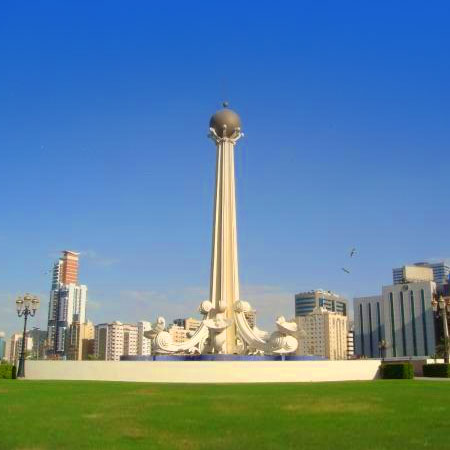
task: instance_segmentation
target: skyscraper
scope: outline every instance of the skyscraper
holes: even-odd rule
[[[60,283],[65,284],[69,284],[74,283],[75,285],[78,281],[78,267],[79,253],[66,250],[62,251],[63,255],[60,261],[62,262],[60,277]]]
[[[70,325],[75,321],[84,324],[86,319],[87,286],[78,284],[78,261],[79,253],[65,250],[59,260],[54,264],[52,278],[52,287],[50,295],[48,318],[47,338],[50,351],[50,354],[56,355],[64,358],[66,346],[65,342]]]
[[[52,290],[57,288],[61,282],[63,284],[78,283],[78,277],[79,253],[67,250],[62,251],[62,255],[58,261],[54,263],[52,274]]]

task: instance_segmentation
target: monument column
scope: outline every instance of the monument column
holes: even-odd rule
[[[227,108],[228,104],[224,103],[224,108],[213,115],[210,121],[210,136],[216,143],[217,148],[216,171],[216,180],[213,233],[211,268],[210,297],[215,313],[215,317],[227,319],[232,323],[223,332],[225,336],[225,341],[221,351],[228,354],[236,353],[236,326],[234,318],[233,305],[239,298],[239,284],[236,215],[235,175],[234,168],[234,149],[236,142],[242,135],[240,131],[240,118],[235,112]]]
[[[259,354],[263,353],[271,355],[294,353],[298,346],[298,328],[295,321],[286,321],[282,315],[276,319],[276,330],[271,334],[252,328],[247,320],[246,313],[252,310],[249,303],[240,299],[239,286],[235,180],[234,161],[234,151],[236,143],[242,136],[240,118],[235,112],[229,109],[225,103],[224,108],[213,115],[210,121],[210,138],[216,143],[216,171],[212,244],[210,290],[210,298],[201,302],[199,312],[204,316],[200,326],[190,339],[180,344],[174,343],[171,336],[165,329],[165,320],[160,316],[157,321],[157,325],[145,334],[152,342],[152,353],[187,353],[191,354],[202,353],[223,353],[231,355],[235,353]],[[242,342],[243,348],[237,348],[237,335]]]

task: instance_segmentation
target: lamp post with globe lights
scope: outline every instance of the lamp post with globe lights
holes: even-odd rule
[[[449,365],[449,337],[448,322],[447,313],[450,312],[450,299],[445,299],[441,294],[436,301],[437,295],[432,301],[432,308],[435,313],[437,318],[442,318],[442,322],[444,335],[444,362]]]
[[[29,316],[34,317],[39,306],[39,301],[38,297],[27,293],[22,297],[19,296],[16,300],[16,306],[18,317],[24,317],[24,325],[22,341],[21,353],[19,362],[19,366],[17,374],[18,378],[25,378],[25,361],[26,341],[26,337],[27,321]]]

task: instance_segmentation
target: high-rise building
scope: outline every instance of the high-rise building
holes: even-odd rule
[[[442,286],[442,290],[441,291],[442,295],[446,298],[450,298],[450,281],[448,282]]]
[[[71,251],[67,251],[63,251],[63,255],[61,259],[62,264],[61,267],[60,278],[59,282],[63,284],[78,284],[78,271],[79,257],[79,253]]]
[[[384,329],[384,304],[382,296],[372,296],[368,297],[354,298],[354,316],[355,338],[355,351],[356,355],[374,358],[381,356],[381,350],[379,346],[385,336]]]
[[[22,351],[22,347],[23,337],[22,333],[14,333],[11,337],[9,341],[9,347],[8,345],[9,353],[7,356],[6,354],[6,359],[12,364],[16,365],[20,357]],[[32,337],[26,336],[26,344],[25,346],[26,358],[30,358],[33,346],[33,342]]]
[[[56,262],[54,264],[52,272],[52,290],[58,288],[59,284],[72,284],[70,283],[78,284],[78,278],[79,253],[71,251],[64,250],[60,259]]]
[[[448,282],[450,273],[450,264],[444,261],[436,263],[421,262],[393,269],[393,284],[402,284],[413,281],[434,281],[437,285],[442,285]],[[430,280],[430,271],[426,270],[431,268],[432,276]]]
[[[450,273],[450,264],[444,261],[440,261],[442,262],[434,263],[427,263],[427,266],[433,269],[434,280],[436,284],[441,285],[445,284],[449,281]]]
[[[137,355],[141,356],[150,355],[151,353],[151,340],[145,337],[145,332],[151,329],[151,323],[146,321],[141,321],[137,323],[138,331],[137,354]]]
[[[69,327],[74,321],[82,323],[86,321],[87,286],[71,284],[65,285],[61,284],[58,288],[52,291],[49,304],[48,329],[48,339],[53,349],[53,353],[62,356],[65,354],[65,341]]]
[[[347,359],[347,344],[348,334],[347,325],[348,321],[347,317],[339,313],[330,311],[323,307],[316,307],[311,314],[304,316],[297,316],[296,319],[298,329],[304,332],[304,336],[299,340],[299,346],[296,353],[299,355],[308,355],[319,356],[334,360],[342,360]]]
[[[136,325],[126,324],[116,321],[117,322],[100,324],[95,327],[95,343],[94,348],[95,356],[101,360],[110,360],[119,361],[121,356],[128,355],[138,355],[138,326]]]
[[[47,339],[50,354],[60,357],[65,357],[66,339],[72,322],[78,322],[84,325],[86,318],[87,286],[78,284],[78,261],[79,253],[68,251],[63,251],[62,257],[54,265],[52,277],[52,288],[50,296],[48,316]]]
[[[434,354],[436,349],[434,319],[431,302],[436,291],[436,285],[432,280],[398,285],[384,286],[382,290],[383,294],[385,333],[385,339],[388,344],[385,355],[389,357],[410,356],[428,356]]]
[[[16,364],[20,356],[21,351],[22,335],[21,333],[16,333],[12,334],[9,340],[9,352],[7,356],[7,360],[12,364]]]
[[[67,359],[74,360],[87,360],[89,356],[94,354],[95,332],[95,328],[92,322],[88,322],[82,323],[78,321],[73,321],[67,331],[65,352],[67,356]]]
[[[298,317],[305,316],[312,313],[315,308],[324,308],[331,312],[335,312],[342,315],[347,316],[347,300],[330,291],[318,290],[313,290],[311,291],[299,293],[295,295],[295,316]]]
[[[5,334],[4,332],[0,332],[0,361],[4,359],[5,358],[6,344],[5,338]]]
[[[355,350],[357,355],[369,357],[400,357],[429,356],[435,354],[436,350],[435,325],[431,302],[436,292],[436,283],[432,281],[420,281],[421,274],[415,282],[408,278],[409,282],[402,284],[395,284],[382,287],[382,296],[359,298],[354,300],[355,330]],[[385,342],[385,347],[379,347],[380,342]]]
[[[137,355],[138,351],[138,328],[136,325],[128,324],[123,324],[123,355]]]
[[[47,336],[47,331],[34,327],[26,334],[32,339],[33,346],[32,344],[31,359],[45,359],[46,342]]]

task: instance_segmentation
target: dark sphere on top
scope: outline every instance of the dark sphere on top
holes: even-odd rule
[[[227,108],[225,103],[225,108],[216,112],[210,119],[210,128],[213,128],[219,137],[227,137],[231,137],[235,130],[241,127],[241,123],[239,115],[232,110]],[[224,125],[226,125],[226,132],[224,136]]]

